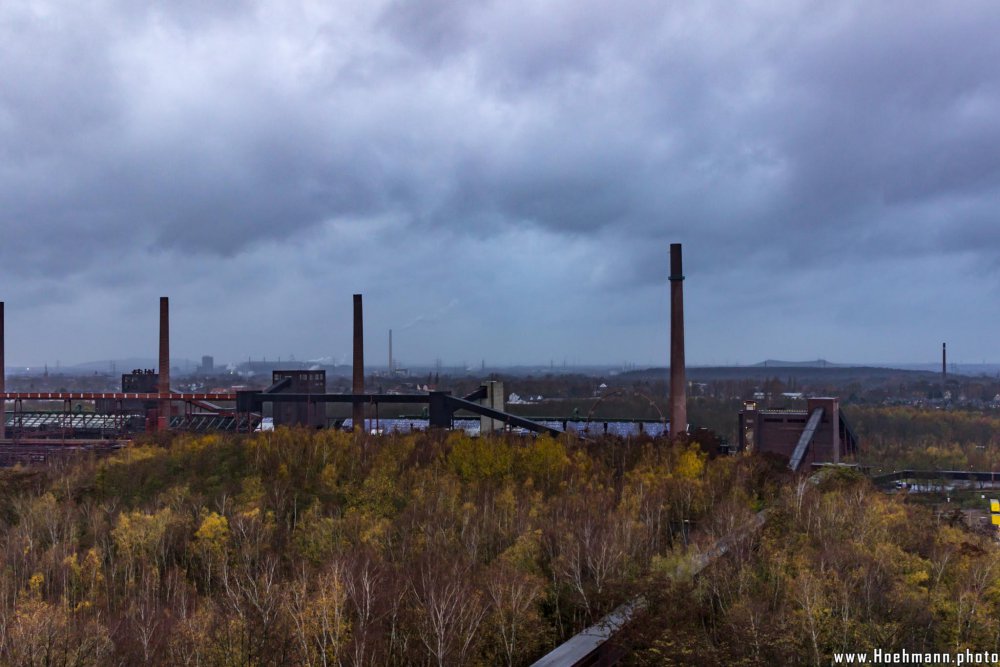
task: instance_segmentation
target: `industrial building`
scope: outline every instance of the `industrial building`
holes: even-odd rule
[[[841,411],[838,398],[808,398],[806,409],[758,409],[756,401],[747,401],[739,415],[739,450],[778,454],[788,459],[790,468],[794,471],[810,469],[813,464],[824,463],[838,463],[857,452],[858,438]]]
[[[326,375],[324,370],[275,370],[272,374],[272,385],[264,392],[269,394],[282,393],[303,394],[307,396],[326,394]],[[304,426],[312,428],[323,428],[327,425],[325,404],[313,402],[307,399],[303,401],[274,403],[273,418],[275,426]]]
[[[261,391],[179,392],[170,388],[169,305],[167,297],[160,298],[159,359],[158,369],[137,369],[121,376],[121,392],[6,392],[4,374],[0,372],[0,443],[38,447],[59,444],[78,446],[112,444],[137,432],[190,431],[220,431],[253,432],[261,425],[266,404],[270,404],[276,425],[326,428],[326,403],[351,403],[353,416],[351,428],[365,431],[367,407],[383,404],[426,404],[430,426],[450,428],[457,410],[465,410],[481,416],[483,432],[505,427],[518,427],[540,432],[559,433],[556,429],[504,412],[502,383],[488,383],[463,398],[439,391],[414,394],[365,393],[362,312],[361,294],[355,295],[353,389],[350,394],[331,394],[326,391],[326,371],[319,369],[273,370],[271,386]],[[0,366],[4,355],[3,305],[0,301]],[[90,402],[94,408],[81,411],[80,402]],[[214,360],[205,358],[201,368],[214,366]],[[7,403],[13,403],[13,410],[7,411]]]
[[[262,422],[265,404],[270,404],[275,425],[327,428],[326,403],[351,403],[352,409],[351,429],[365,430],[369,411],[381,404],[425,404],[430,427],[452,427],[456,411],[466,411],[480,416],[482,433],[510,427],[558,434],[560,430],[506,412],[503,385],[494,381],[461,398],[442,391],[407,394],[365,392],[362,294],[353,295],[354,316],[354,341],[351,394],[327,394],[325,371],[317,369],[273,369],[271,386],[263,390],[185,393],[170,389],[169,307],[167,296],[160,299],[158,369],[137,369],[121,376],[121,392],[5,392],[4,376],[0,372],[0,442],[8,438],[14,443],[90,440],[95,443],[124,438],[137,431],[160,432],[168,430],[253,432]],[[778,453],[788,458],[793,471],[824,461],[838,462],[857,450],[857,438],[841,414],[837,398],[809,398],[807,411],[758,410],[751,401],[739,415],[741,449]],[[680,243],[670,245],[670,365],[669,425],[672,438],[688,433],[683,294],[684,278]],[[0,301],[0,367],[4,356],[4,303]],[[214,358],[203,356],[200,372],[213,370]],[[93,401],[93,411],[79,411],[79,401]],[[395,370],[390,331],[389,372]],[[37,405],[61,405],[61,409],[39,411]],[[10,402],[14,409],[5,415]]]

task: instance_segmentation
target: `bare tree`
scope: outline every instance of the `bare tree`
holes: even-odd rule
[[[524,653],[525,647],[529,650],[534,646],[528,639],[536,635],[539,619],[536,609],[538,598],[544,583],[541,579],[518,572],[509,566],[502,565],[490,572],[486,582],[486,587],[491,615],[491,625],[497,636],[507,665],[512,666]]]
[[[419,620],[418,627],[419,637],[434,661],[440,666],[453,663],[464,664],[469,657],[486,610],[480,593],[474,585],[472,568],[457,557],[433,554],[427,554],[418,564],[415,581],[411,581],[411,590],[416,606]]]

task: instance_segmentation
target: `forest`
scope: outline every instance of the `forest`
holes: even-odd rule
[[[971,531],[953,514],[946,514],[874,490],[866,479],[845,470],[815,484],[805,477],[782,487],[761,534],[739,541],[732,550],[694,581],[652,569],[649,619],[632,633],[636,662],[645,665],[830,665],[836,653],[884,651],[894,653],[1000,652],[1000,553],[995,536]]]
[[[644,596],[644,621],[632,624],[623,635],[632,664],[828,664],[833,651],[878,646],[996,649],[1000,638],[1000,566],[995,542],[903,497],[881,494],[857,473],[841,472],[818,481],[792,477],[782,461],[750,454],[709,459],[695,443],[640,439],[504,436],[483,438],[438,431],[372,436],[340,432],[281,429],[252,435],[177,435],[135,444],[106,457],[84,456],[41,467],[0,470],[0,663],[19,665],[526,665],[626,600]],[[729,553],[695,578],[687,565],[723,536],[741,535]],[[770,517],[761,531],[744,530],[763,509]]]
[[[861,439],[859,462],[877,472],[898,469],[1000,471],[1000,416],[995,411],[927,410],[910,407],[881,407],[849,406],[844,409]]]

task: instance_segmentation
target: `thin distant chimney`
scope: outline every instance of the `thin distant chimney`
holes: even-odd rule
[[[685,352],[684,348],[683,291],[682,246],[678,242],[670,246],[671,319],[670,364],[670,436],[676,436],[687,431]]]
[[[393,364],[392,333],[392,329],[389,329],[388,348],[388,373],[390,377],[393,375]]]
[[[168,297],[160,297],[159,346],[159,365],[158,392],[162,395],[170,393],[170,365],[169,342],[169,304]],[[165,431],[169,429],[171,401],[167,399],[161,399],[159,403],[158,426],[157,431]]]
[[[942,342],[942,392],[944,392],[947,379],[947,362],[946,343]]]
[[[352,393],[356,395],[364,393],[364,367],[362,294],[354,294],[353,299],[354,312],[353,331],[353,378]],[[354,432],[361,432],[364,427],[364,404],[359,400],[355,399],[353,403],[352,418]]]
[[[0,394],[5,393],[5,363],[4,348],[5,344],[4,321],[4,302],[0,302]],[[0,440],[5,439],[5,413],[6,403],[5,399],[0,398]]]

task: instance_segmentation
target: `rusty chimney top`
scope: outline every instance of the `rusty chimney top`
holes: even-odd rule
[[[670,349],[670,434],[674,437],[687,431],[685,351],[684,344],[684,325],[682,247],[679,242],[670,245],[671,320]]]
[[[354,294],[353,299],[354,316],[353,325],[353,376],[352,393],[356,395],[364,393],[364,362],[363,339],[363,319],[362,294]],[[353,403],[352,417],[353,431],[360,433],[364,427],[364,404],[357,399]]]

